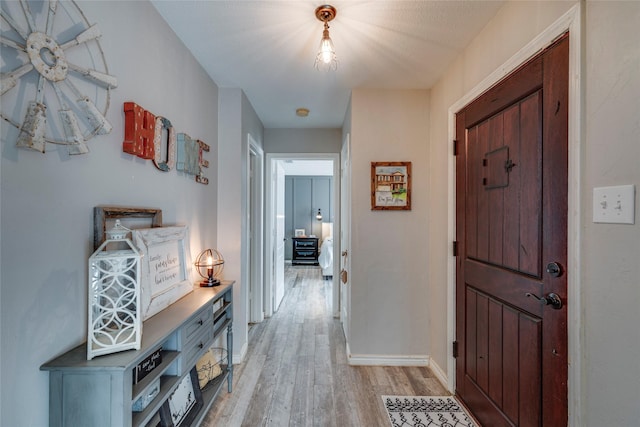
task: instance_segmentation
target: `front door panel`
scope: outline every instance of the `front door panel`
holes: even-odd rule
[[[456,117],[456,130],[461,149],[456,161],[457,199],[457,239],[461,250],[457,260],[457,332],[460,353],[456,366],[457,376],[456,391],[482,423],[488,426],[566,426],[567,414],[567,389],[566,274],[557,277],[546,272],[545,266],[552,261],[566,266],[568,67],[568,36],[566,36],[460,111]],[[543,302],[549,293],[558,294],[565,304],[557,309]]]

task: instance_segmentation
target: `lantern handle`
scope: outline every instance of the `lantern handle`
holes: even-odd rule
[[[122,225],[120,219],[116,219],[114,227],[106,232],[107,236],[107,239],[114,240],[121,240],[125,239],[128,233],[132,231],[132,230]]]
[[[132,231],[132,230],[128,228],[121,224],[121,220],[120,219],[116,219],[115,221],[114,228],[117,229],[123,229],[128,231]]]

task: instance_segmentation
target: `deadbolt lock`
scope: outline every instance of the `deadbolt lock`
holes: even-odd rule
[[[555,262],[551,262],[547,264],[546,269],[547,273],[548,273],[553,277],[559,277],[563,274],[563,270],[561,265],[559,263]]]

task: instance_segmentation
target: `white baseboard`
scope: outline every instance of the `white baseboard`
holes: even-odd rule
[[[349,353],[347,355],[349,365],[358,366],[429,366],[430,359],[428,355],[420,356],[398,355],[353,355]]]
[[[449,389],[448,384],[448,376],[438,364],[428,355],[420,356],[385,355],[354,355],[350,353],[348,342],[346,346],[348,363],[353,366],[412,366],[429,367],[435,376],[445,388]],[[452,393],[456,390],[448,390]]]
[[[454,390],[449,389],[448,385],[448,377],[446,374],[436,362],[431,358],[430,357],[430,362],[429,367],[436,377],[441,383],[450,392],[453,394],[456,391]]]
[[[239,364],[243,362],[248,350],[248,343],[245,342],[241,349],[239,354],[237,353],[233,353],[232,358],[232,364]]]

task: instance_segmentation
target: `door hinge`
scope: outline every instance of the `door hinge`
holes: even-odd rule
[[[456,156],[458,155],[458,140],[453,140],[453,155]]]
[[[458,343],[457,341],[453,341],[452,345],[452,349],[453,357],[456,358],[458,357]]]
[[[456,257],[458,256],[458,243],[457,241],[453,241],[452,249],[453,251],[453,256]]]

